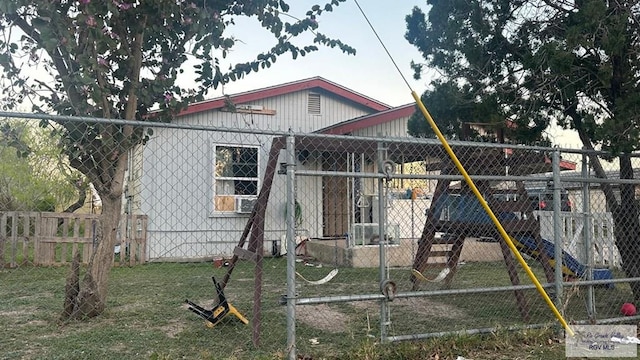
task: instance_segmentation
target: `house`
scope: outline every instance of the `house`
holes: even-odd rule
[[[156,126],[150,139],[144,146],[136,149],[130,159],[125,212],[147,214],[147,256],[152,261],[170,261],[208,259],[218,256],[230,256],[238,244],[264,181],[273,141],[290,130],[297,134],[357,136],[359,140],[347,141],[336,139],[297,137],[297,169],[323,171],[375,172],[375,143],[391,138],[407,137],[407,121],[416,109],[414,104],[392,107],[323,78],[316,77],[191,104],[168,126]],[[334,176],[296,176],[296,218],[298,231],[315,238],[336,238],[352,232],[354,224],[376,223],[375,198],[378,191],[375,179],[358,179]],[[421,162],[421,170],[438,174],[442,155],[441,145],[436,139],[412,139],[389,150],[389,156],[405,174],[413,163]],[[286,177],[276,173],[273,177],[271,192],[264,216],[264,253],[271,253],[286,232]],[[550,171],[548,159],[535,157],[536,167],[510,168],[510,174],[519,175]],[[415,238],[423,223],[419,218],[413,227],[399,229],[400,238]],[[285,163],[284,156],[277,148],[278,164]],[[400,182],[398,189],[412,188],[411,183]],[[494,172],[485,166],[481,170]]]
[[[149,260],[209,259],[214,256],[230,256],[239,240],[263,181],[267,161],[273,138],[289,130],[299,133],[345,134],[394,137],[407,136],[406,122],[414,110],[413,104],[395,108],[320,77],[316,77],[192,104],[175,119],[171,127],[156,127],[150,140],[132,156],[129,190],[127,196],[132,211],[148,215],[147,239]],[[340,182],[329,183],[318,177],[298,177],[295,190],[301,195],[297,199],[301,213],[299,227],[313,236],[327,236],[346,233],[348,227],[346,202],[342,195],[332,197],[325,194],[346,184]],[[285,216],[285,176],[275,175],[265,217],[265,252],[271,252],[270,245],[278,242],[286,231]],[[309,169],[336,169],[347,165],[346,159],[332,159],[311,149],[298,155],[299,165]],[[331,223],[330,219],[342,219],[340,223]]]

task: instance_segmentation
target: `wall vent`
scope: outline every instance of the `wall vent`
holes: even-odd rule
[[[308,96],[308,113],[311,114],[316,115],[320,115],[321,113],[321,101],[320,94],[313,93],[309,93]]]

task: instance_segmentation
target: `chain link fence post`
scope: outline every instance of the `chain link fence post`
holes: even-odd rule
[[[297,359],[296,350],[296,313],[296,289],[295,268],[296,252],[295,229],[296,214],[295,207],[296,200],[295,195],[295,137],[290,133],[286,141],[286,199],[287,217],[286,221],[287,263],[287,269],[286,273],[287,279],[287,305],[286,309],[287,317],[287,352],[289,360],[293,360]]]
[[[554,281],[555,283],[556,306],[560,311],[565,312],[562,308],[563,300],[563,252],[564,244],[561,225],[562,225],[561,208],[560,156],[560,152],[558,148],[554,148],[552,158],[553,188],[553,218],[554,250],[555,265],[554,272],[555,277]]]
[[[378,183],[378,218],[379,240],[379,275],[381,292],[383,292],[387,276],[385,268],[386,264],[386,244],[387,240],[386,231],[386,224],[387,198],[388,194],[385,190],[385,182],[388,180],[379,176],[377,183]],[[381,342],[385,342],[388,335],[388,330],[389,324],[387,299],[380,300],[380,338]],[[387,155],[385,145],[382,141],[377,143],[378,173],[390,176],[389,170],[387,167]]]
[[[592,235],[593,221],[591,212],[590,191],[591,184],[588,180],[589,176],[589,160],[587,154],[583,153],[581,155],[581,176],[584,181],[582,183],[582,200],[583,236],[585,251],[585,256],[587,263],[586,280],[589,281],[593,280],[593,275],[594,259],[592,245]],[[591,323],[595,322],[596,312],[594,294],[594,287],[591,283],[587,288],[586,302],[588,319]]]

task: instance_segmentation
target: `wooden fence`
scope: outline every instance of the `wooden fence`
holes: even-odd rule
[[[96,229],[99,224],[99,215],[93,214],[84,214],[41,212],[0,212],[0,268],[13,268],[23,265],[52,266],[69,264],[72,260],[75,253],[79,253],[83,264],[88,263],[97,241],[96,236]],[[133,265],[146,263],[146,237],[147,215],[129,215],[122,218],[118,233],[118,244],[114,252],[114,264],[121,265]]]

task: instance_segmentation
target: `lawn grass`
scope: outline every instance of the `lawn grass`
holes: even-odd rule
[[[521,359],[542,360],[556,360],[565,359],[565,351],[562,339],[558,339],[556,331],[549,328],[526,330],[518,332],[497,332],[488,334],[469,336],[447,336],[423,341],[401,342],[382,345],[372,341],[365,342],[350,352],[341,355],[340,359],[350,360],[416,359],[457,359],[461,357],[465,359],[482,360],[516,360]]]
[[[117,267],[112,270],[107,309],[99,318],[63,323],[57,322],[62,306],[67,267],[24,267],[0,270],[0,339],[1,359],[108,359],[117,355],[118,359],[283,359],[286,342],[286,309],[278,303],[286,288],[285,259],[265,259],[260,348],[253,347],[251,327],[231,318],[212,328],[204,327],[204,321],[188,310],[184,303],[186,297],[206,307],[212,307],[214,292],[210,276],[221,279],[227,268],[214,269],[210,263],[154,263],[133,267]],[[374,301],[297,306],[296,334],[299,352],[312,358],[341,359],[417,359],[428,353],[438,354],[443,359],[455,354],[475,359],[490,358],[541,358],[563,358],[564,348],[554,337],[553,330],[530,330],[509,335],[499,334],[468,337],[452,337],[405,343],[379,345],[379,305]],[[390,335],[397,335],[523,324],[512,292],[397,299],[389,303],[391,319]],[[300,297],[379,293],[378,269],[341,269],[337,277],[326,285],[317,286],[301,283],[297,289]],[[510,284],[503,263],[470,263],[461,267],[452,284],[453,288],[501,286]],[[229,300],[252,321],[254,273],[250,263],[239,262],[225,291]],[[599,317],[616,316],[620,303],[629,298],[628,286],[620,284],[613,289],[596,288]],[[535,291],[527,291],[532,321],[554,324],[553,318]],[[585,318],[584,291],[568,292],[566,309],[568,320]],[[409,291],[408,269],[390,269],[390,277],[397,281],[400,292]],[[299,267],[305,278],[321,279],[331,268]],[[516,345],[524,340],[520,336],[532,337],[526,347]],[[437,288],[438,284],[424,284],[423,289]],[[522,274],[523,283],[529,283]]]

